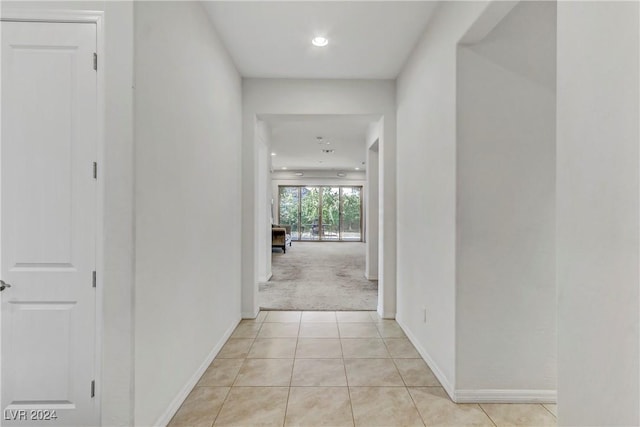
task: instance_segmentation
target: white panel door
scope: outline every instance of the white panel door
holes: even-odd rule
[[[96,300],[93,278],[96,262],[96,181],[93,175],[93,166],[97,153],[97,74],[93,66],[96,47],[96,24],[70,23],[1,22],[1,50],[0,229],[0,279],[12,286],[1,291],[1,383],[2,425],[90,426],[97,423],[97,403],[92,394],[96,355]]]

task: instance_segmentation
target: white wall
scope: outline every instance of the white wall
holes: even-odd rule
[[[559,308],[558,319],[558,397],[559,425],[635,426],[640,424],[639,359],[639,186],[639,40],[639,6],[637,2],[558,2],[557,165],[557,268]]]
[[[380,165],[381,197],[383,201],[386,220],[384,224],[385,252],[385,273],[379,277],[379,290],[385,297],[384,315],[392,318],[395,314],[395,157],[395,82],[387,80],[329,80],[243,79],[243,154],[242,209],[243,213],[242,230],[243,259],[242,272],[242,312],[244,317],[253,317],[257,312],[258,278],[255,266],[255,236],[256,194],[257,190],[256,175],[258,161],[255,134],[257,116],[263,114],[372,114],[384,116],[384,133],[381,143]]]
[[[135,315],[135,426],[146,426],[166,423],[240,319],[240,216],[241,79],[200,2],[135,2],[135,85],[136,270]]]
[[[555,128],[556,2],[520,2],[481,42],[459,49],[457,101],[457,182],[456,395],[459,401],[484,399],[542,399],[554,401],[556,389],[556,352],[555,219]]]
[[[98,383],[98,397],[102,403],[101,414],[102,426],[129,426],[133,424],[133,341],[132,318],[133,270],[133,33],[133,4],[129,1],[114,2],[100,1],[45,1],[33,2],[27,1],[11,2],[3,1],[0,6],[3,10],[21,8],[39,11],[63,10],[104,11],[104,56],[101,60],[104,67],[105,99],[105,130],[104,163],[101,167],[104,181],[104,239],[103,290],[102,378]]]
[[[365,268],[365,277],[369,280],[378,280],[379,254],[379,224],[379,212],[380,208],[379,195],[379,138],[383,136],[382,119],[379,121],[370,125],[367,136],[366,153],[366,180],[367,184],[365,190],[365,239],[366,243]]]
[[[486,2],[448,2],[439,6],[426,31],[397,80],[397,244],[398,320],[426,359],[449,393],[453,394],[455,383],[455,331],[456,183],[456,44],[486,7]],[[423,307],[427,307],[427,322],[423,323]]]
[[[257,139],[256,144],[258,150],[257,154],[259,159],[256,177],[257,180],[256,185],[259,190],[257,193],[259,213],[256,216],[256,234],[258,241],[256,248],[256,253],[258,280],[260,282],[268,281],[272,275],[271,270],[271,247],[272,240],[271,229],[271,201],[272,197],[271,180],[271,139],[269,125],[265,122],[258,119],[256,135]]]
[[[133,84],[133,1],[105,2],[105,43],[106,116],[104,166],[105,194],[104,223],[105,251],[103,304],[104,310],[103,360],[102,367],[102,426],[127,426],[132,424],[134,418],[133,387],[134,376],[133,311],[134,265],[134,165]]]

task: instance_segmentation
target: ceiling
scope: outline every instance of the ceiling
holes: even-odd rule
[[[273,170],[281,170],[285,167],[289,170],[312,170],[327,169],[341,171],[365,170],[366,152],[366,136],[370,124],[378,120],[380,116],[362,115],[260,115],[260,119],[267,123],[271,131],[271,151],[277,155],[271,157]],[[334,153],[323,153],[322,149],[333,149]],[[322,137],[321,141],[317,139],[318,135]]]
[[[266,78],[350,78],[395,79],[424,30],[438,2],[432,1],[202,1],[223,41],[243,77]],[[329,38],[329,45],[323,48],[313,47],[310,39],[319,35]]]

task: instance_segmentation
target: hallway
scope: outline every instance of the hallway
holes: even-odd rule
[[[170,423],[169,427],[239,425],[374,426],[472,425],[483,426],[556,426],[555,405],[525,404],[453,404],[436,378],[394,320],[383,320],[374,312],[330,312],[262,311],[255,320],[243,320],[212,363]]]
[[[266,423],[276,425],[487,425],[640,426],[640,1],[495,1],[0,1],[2,28],[0,167],[0,337],[0,404],[9,416],[1,427],[26,426],[15,414],[43,408],[59,412],[47,426],[167,427]],[[273,225],[285,225],[317,249],[364,247],[364,262],[343,256],[329,275],[320,271],[327,258],[302,257],[307,242],[294,241],[285,254],[273,250]],[[268,285],[287,305],[266,304],[262,296]],[[368,293],[353,299],[358,305],[337,305],[364,287]]]

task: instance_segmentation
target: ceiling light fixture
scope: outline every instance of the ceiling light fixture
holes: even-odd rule
[[[285,170],[287,169],[287,167],[283,167],[280,169]]]
[[[272,151],[271,156],[276,156],[276,154],[277,153],[273,152]]]
[[[328,45],[328,39],[324,37],[320,36],[317,36],[312,39],[312,44],[317,47],[324,47]]]
[[[355,170],[360,170],[360,168],[358,167],[356,167]]]
[[[302,176],[305,174],[302,172],[297,172],[296,171],[295,176]]]
[[[342,171],[338,172],[337,171],[337,176],[340,177],[346,177],[346,173]]]

